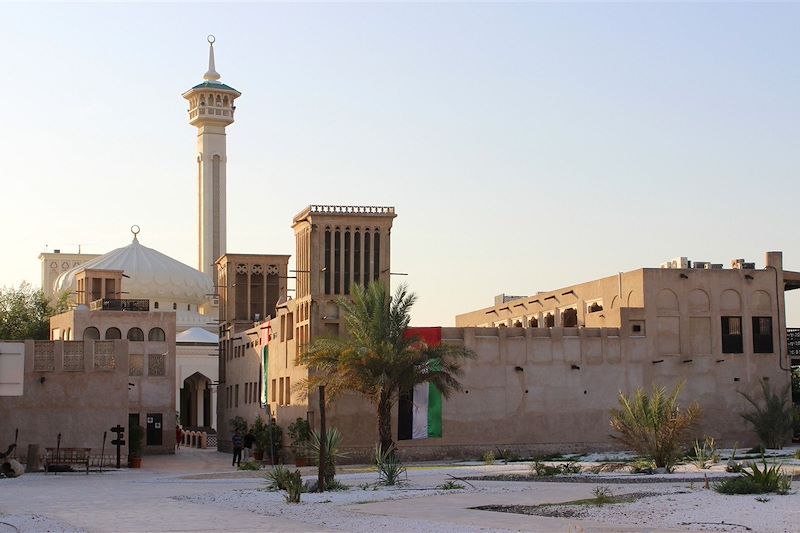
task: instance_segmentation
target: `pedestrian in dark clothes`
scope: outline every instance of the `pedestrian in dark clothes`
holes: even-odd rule
[[[233,449],[233,453],[232,466],[240,466],[241,460],[242,451],[243,443],[243,439],[237,430],[234,434],[232,438]]]

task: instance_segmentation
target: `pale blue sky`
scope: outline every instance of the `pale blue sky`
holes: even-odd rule
[[[225,82],[241,91],[235,124],[228,129],[228,248],[230,252],[295,253],[290,218],[308,203],[395,205],[398,213],[393,232],[392,266],[420,296],[413,323],[451,325],[455,314],[490,305],[495,293],[528,294],[658,263],[676,256],[723,263],[742,256],[762,267],[764,250],[783,249],[786,268],[800,270],[800,246],[796,234],[799,191],[797,180],[800,129],[799,6],[795,4],[550,4],[346,4],[0,5],[2,123],[0,145],[4,229],[0,233],[0,286],[40,280],[37,256],[45,247],[101,253],[129,243],[131,224],[141,225],[140,241],[196,267],[195,129],[188,124],[183,92],[201,80],[207,65],[206,34],[216,34],[217,68]],[[789,299],[789,325],[800,325],[800,298],[792,294]]]

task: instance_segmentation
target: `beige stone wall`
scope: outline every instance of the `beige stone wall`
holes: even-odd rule
[[[80,254],[62,253],[43,253],[39,255],[41,266],[41,287],[45,296],[49,298],[54,298],[54,283],[59,275],[71,269],[99,256],[98,254]]]
[[[98,329],[101,340],[105,340],[109,328],[117,328],[128,347],[129,358],[127,364],[128,377],[126,382],[128,413],[139,415],[140,424],[145,428],[148,413],[160,413],[163,417],[161,446],[147,446],[144,453],[174,453],[176,415],[176,325],[175,312],[100,311],[74,310],[51,317],[51,333],[70,331],[73,339],[83,340],[86,328],[93,327]],[[128,332],[133,328],[142,329],[145,341],[127,341]],[[150,331],[156,328],[163,330],[165,341],[150,340]]]
[[[127,427],[128,417],[127,385],[128,381],[128,350],[127,341],[94,342],[90,341],[25,341],[25,370],[22,396],[0,396],[0,445],[3,449],[14,440],[15,430],[19,428],[18,455],[25,456],[28,444],[38,444],[43,454],[45,447],[56,447],[58,433],[62,434],[61,447],[91,447],[93,454],[100,455],[103,439],[103,432],[118,424]],[[105,453],[110,455],[114,452],[110,442],[114,434],[109,432]],[[127,456],[126,446],[122,453]]]

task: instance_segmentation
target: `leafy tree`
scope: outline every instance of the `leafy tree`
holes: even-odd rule
[[[611,427],[621,434],[612,436],[642,455],[650,457],[658,467],[671,471],[676,461],[681,455],[690,430],[699,419],[701,412],[699,405],[695,403],[683,410],[679,407],[677,400],[683,386],[680,382],[668,396],[664,388],[655,386],[649,396],[642,388],[638,388],[630,398],[620,392],[619,397],[620,408],[611,410]]]
[[[49,322],[50,317],[67,309],[66,294],[61,296],[54,304],[50,303],[41,290],[36,290],[26,282],[22,282],[18,288],[0,288],[0,340],[23,340],[27,339],[48,340],[50,329]]]
[[[475,357],[474,352],[461,346],[447,345],[429,346],[406,334],[410,319],[410,309],[416,301],[416,296],[400,285],[392,298],[381,283],[374,283],[365,288],[354,284],[350,299],[340,297],[338,304],[342,310],[348,337],[322,337],[315,339],[298,358],[299,363],[311,367],[310,377],[299,385],[301,392],[324,384],[330,399],[343,391],[355,391],[365,396],[376,407],[379,439],[383,450],[391,449],[394,444],[392,437],[391,409],[398,399],[399,393],[422,383],[433,383],[446,399],[452,392],[461,390],[461,385],[457,378],[462,374],[461,364],[465,359]]]
[[[741,414],[742,418],[751,423],[764,448],[781,449],[784,443],[791,438],[793,431],[793,408],[790,398],[790,384],[777,393],[772,390],[768,381],[763,380],[760,382],[764,399],[763,408],[752,396],[740,391],[738,392],[755,408],[751,412]]]

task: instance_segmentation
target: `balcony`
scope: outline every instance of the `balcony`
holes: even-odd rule
[[[99,299],[91,302],[89,306],[90,310],[119,311],[131,311],[148,312],[150,309],[150,303],[148,299]]]

